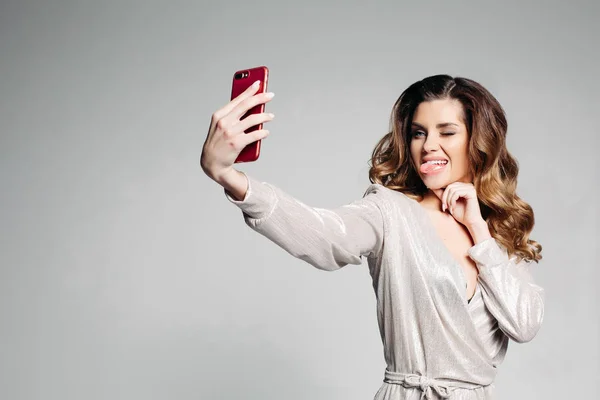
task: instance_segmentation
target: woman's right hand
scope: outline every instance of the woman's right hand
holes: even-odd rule
[[[203,170],[210,178],[218,182],[220,178],[233,170],[233,165],[240,152],[249,144],[266,137],[269,133],[267,129],[256,130],[246,134],[245,130],[255,125],[271,121],[275,115],[268,113],[253,114],[241,120],[240,119],[248,110],[257,105],[270,101],[273,97],[273,93],[256,94],[259,84],[255,83],[212,115],[209,131],[202,150],[200,163]]]

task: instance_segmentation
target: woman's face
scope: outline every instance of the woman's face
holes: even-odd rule
[[[446,99],[423,102],[419,105],[414,113],[412,126],[410,128],[410,151],[414,167],[424,183],[430,189],[437,189],[444,188],[451,183],[458,181],[468,183],[473,181],[469,173],[468,154],[468,144],[469,138],[467,129],[462,119],[463,113],[462,104],[457,100]],[[439,164],[424,163],[430,160],[446,160]]]

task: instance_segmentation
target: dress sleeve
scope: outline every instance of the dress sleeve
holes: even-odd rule
[[[482,295],[486,306],[492,315],[497,319],[500,329],[511,339],[520,343],[528,342],[535,337],[541,326],[544,315],[544,301],[545,293],[544,289],[535,283],[531,272],[533,261],[520,260],[517,264],[515,256],[509,258],[505,247],[499,243],[492,237],[474,245],[468,251],[468,255],[475,261],[479,271],[479,279],[482,289]]]
[[[336,270],[348,264],[362,264],[361,256],[376,256],[381,250],[383,242],[383,218],[378,202],[377,185],[372,185],[361,199],[334,209],[327,209],[311,207],[301,202],[274,185],[256,180],[252,176],[245,174],[248,179],[248,189],[243,200],[235,200],[227,190],[223,191],[229,201],[235,204],[242,210],[245,222],[250,228],[266,237],[293,256],[305,261],[319,269],[331,271]]]

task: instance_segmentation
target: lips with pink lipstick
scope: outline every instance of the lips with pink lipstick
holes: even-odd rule
[[[446,167],[448,160],[441,158],[437,159],[433,159],[422,163],[420,167],[420,172],[427,175],[433,175],[442,172]]]

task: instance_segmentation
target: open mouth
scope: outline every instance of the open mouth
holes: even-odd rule
[[[427,175],[431,175],[439,173],[443,171],[448,163],[448,160],[430,160],[432,161],[427,161],[421,164],[420,168],[420,172]]]

